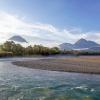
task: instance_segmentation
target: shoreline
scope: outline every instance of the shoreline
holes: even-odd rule
[[[81,56],[81,57],[65,58],[61,58],[57,59],[59,58],[45,59],[34,60],[26,61],[18,61],[12,62],[12,64],[22,67],[24,67],[36,69],[46,70],[53,71],[57,71],[70,72],[81,73],[96,74],[100,74],[100,56],[96,57],[98,56],[92,56],[90,57],[86,56],[88,57],[84,56],[86,57]]]

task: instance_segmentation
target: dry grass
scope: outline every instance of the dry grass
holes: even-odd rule
[[[80,57],[68,58],[62,60],[62,61],[66,61],[67,63],[67,61],[76,62],[90,62],[94,63],[92,62],[99,63],[100,63],[100,56],[82,56]],[[60,58],[60,60],[61,60],[61,59]]]
[[[29,67],[27,68],[41,69],[46,70],[59,71],[74,72],[87,73],[100,74],[100,57],[98,56],[99,57],[93,56],[88,56],[90,57],[86,56],[88,57],[76,57],[70,58],[54,59],[43,59],[39,60],[27,61],[21,61],[13,62],[13,64],[20,66]]]

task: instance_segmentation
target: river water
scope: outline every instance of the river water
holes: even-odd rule
[[[0,59],[0,100],[100,100],[100,75],[85,74],[73,73],[63,72],[49,71],[34,69],[30,69],[22,67],[19,67],[11,64],[12,61],[25,60],[34,60],[39,58],[7,58],[5,59]]]

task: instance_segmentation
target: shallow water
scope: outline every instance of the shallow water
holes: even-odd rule
[[[75,73],[61,72],[51,71],[47,71],[34,69],[30,69],[22,67],[18,67],[14,65],[11,64],[11,61],[26,60],[34,59],[32,58],[8,58],[6,59],[0,59],[0,100],[100,100],[100,75],[83,74]],[[35,61],[35,59],[39,59],[38,58],[34,58]]]

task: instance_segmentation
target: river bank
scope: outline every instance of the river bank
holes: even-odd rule
[[[20,61],[12,62],[13,64],[18,66],[30,68],[37,69],[47,70],[54,71],[58,71],[71,72],[84,73],[99,74],[100,74],[100,56],[80,56],[78,57],[74,57],[60,58],[62,59],[58,58],[60,59],[56,58],[46,59],[47,58],[43,59],[26,61]]]
[[[100,100],[100,77],[99,73],[98,75],[92,74],[94,75],[88,74],[74,73],[53,71],[41,70],[24,67],[19,67],[10,63],[13,61],[25,61],[39,60],[39,58],[24,58],[20,57],[22,58],[8,58],[2,61],[0,58],[0,66],[0,100],[34,100],[43,100],[41,99],[50,100]],[[46,59],[50,60],[50,59],[54,60],[51,58],[46,58]],[[57,56],[55,59],[59,60],[58,59]],[[40,58],[43,59],[45,60],[45,58]],[[62,60],[64,59],[66,58],[62,58]],[[61,59],[61,58],[62,57],[58,58]]]

